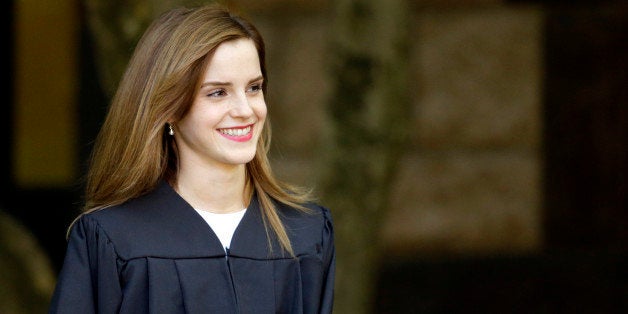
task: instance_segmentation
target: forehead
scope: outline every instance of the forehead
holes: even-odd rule
[[[220,76],[249,75],[253,75],[257,76],[261,74],[260,63],[257,49],[254,43],[251,39],[243,38],[224,42],[219,45],[211,56],[205,71],[205,77]]]

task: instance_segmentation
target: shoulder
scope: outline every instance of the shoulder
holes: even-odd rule
[[[327,207],[314,202],[303,204],[307,211],[300,210],[283,204],[278,207],[279,212],[285,223],[289,225],[292,224],[311,224],[322,225],[331,223],[332,219],[331,212]]]
[[[326,247],[333,238],[333,226],[332,217],[330,209],[317,203],[309,203],[305,205],[308,211],[303,211],[290,207],[284,205],[279,207],[280,215],[293,244],[297,256],[302,249],[306,249],[309,247]]]
[[[85,231],[105,235],[107,240],[114,245],[121,258],[128,259],[146,255],[168,257],[187,256],[199,254],[207,243],[205,239],[207,232],[207,227],[198,214],[165,183],[160,185],[154,190],[147,194],[119,205],[109,207],[85,214],[77,222]]]
[[[121,204],[108,207],[89,212],[81,215],[73,225],[73,232],[77,232],[84,235],[88,241],[106,241],[111,243],[124,255],[129,255],[123,253],[129,251],[124,249],[126,244],[133,243],[133,239],[137,239],[140,233],[150,232],[151,228],[151,217],[158,211],[154,199],[153,191],[149,194],[133,199]]]
[[[323,227],[331,227],[332,223],[332,214],[329,208],[326,207],[316,203],[309,203],[306,207],[312,211],[308,214],[318,217],[317,219],[325,226]]]
[[[121,204],[112,206],[95,211],[85,215],[90,218],[97,221],[101,226],[110,230],[120,230],[127,233],[131,230],[138,228],[161,228],[172,225],[175,222],[188,219],[196,216],[193,210],[186,201],[181,198],[167,182],[161,181],[154,189],[145,194],[127,201]]]
[[[84,214],[81,219],[89,220],[93,221],[110,232],[123,231],[142,227],[150,221],[149,217],[159,218],[159,211],[162,211],[160,204],[167,200],[168,196],[158,190],[154,190],[144,195],[130,200],[120,204],[104,208]]]

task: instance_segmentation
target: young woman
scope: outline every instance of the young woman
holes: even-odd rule
[[[112,103],[96,143],[87,179],[85,212],[70,226],[66,256],[51,303],[50,313],[328,313],[332,312],[335,256],[330,210],[311,201],[305,192],[277,181],[272,174],[267,156],[270,137],[264,93],[266,89],[265,49],[262,37],[252,24],[215,4],[191,9],[173,9],[156,19],[140,40]]]

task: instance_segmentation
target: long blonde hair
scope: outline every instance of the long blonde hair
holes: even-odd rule
[[[151,191],[164,179],[174,185],[178,169],[177,154],[173,138],[166,134],[167,121],[177,121],[186,114],[201,83],[201,75],[215,50],[221,43],[240,38],[247,38],[253,40],[258,52],[262,74],[267,82],[264,42],[260,33],[249,21],[232,14],[221,5],[211,4],[191,9],[181,8],[171,10],[163,14],[152,23],[139,41],[111,104],[106,118],[95,143],[86,182],[84,213],[123,203]],[[247,183],[251,196],[256,193],[261,207],[270,242],[269,227],[276,236],[282,248],[293,255],[291,244],[280,218],[274,200],[306,212],[305,203],[311,199],[308,191],[281,182],[273,175],[267,155],[270,147],[270,126],[268,120],[258,143],[256,155],[246,166]],[[263,87],[265,93],[267,84]]]

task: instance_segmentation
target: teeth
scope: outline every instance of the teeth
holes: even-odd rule
[[[247,134],[251,131],[251,127],[249,126],[243,129],[220,129],[219,131],[224,134],[231,136],[242,136]]]

